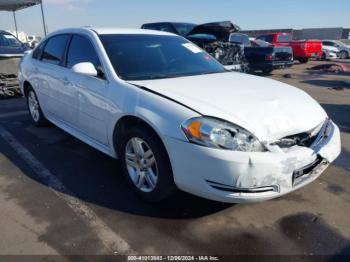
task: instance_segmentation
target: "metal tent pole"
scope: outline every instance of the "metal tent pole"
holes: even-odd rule
[[[44,36],[48,35],[47,34],[47,29],[45,19],[45,17],[43,5],[43,0],[40,1],[40,2],[42,17],[44,32]]]
[[[18,39],[18,29],[17,24],[16,13],[17,12],[13,11],[13,15],[15,24],[16,36]]]

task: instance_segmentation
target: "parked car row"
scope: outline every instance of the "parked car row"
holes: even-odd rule
[[[185,37],[205,50],[214,57],[228,69],[245,72],[261,71],[266,74],[270,73],[275,69],[286,68],[292,66],[295,59],[301,63],[307,63],[311,58],[327,60],[337,58],[349,58],[350,51],[350,47],[339,41],[299,40],[292,40],[291,34],[287,33],[279,33],[262,35],[252,40],[246,35],[239,33],[240,27],[228,21],[223,22],[217,22],[198,25],[187,23],[180,23],[162,22],[145,24],[140,27],[143,29],[149,29],[173,33]]]

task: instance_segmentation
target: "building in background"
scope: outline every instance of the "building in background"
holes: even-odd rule
[[[289,28],[284,29],[280,29],[258,30],[244,30],[241,32],[247,34],[251,37],[256,37],[260,35],[274,33],[291,33],[294,40],[305,40],[316,39],[323,40],[327,39],[336,40],[342,40],[340,39],[350,40],[350,28],[336,27],[338,28],[317,28],[295,29]]]

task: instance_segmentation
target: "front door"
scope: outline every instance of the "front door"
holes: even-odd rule
[[[96,70],[100,72],[99,76],[95,77],[78,74],[71,71],[72,77],[72,84],[77,87],[78,105],[79,109],[78,118],[78,127],[83,133],[97,142],[106,145],[108,144],[106,119],[108,111],[108,85],[102,73],[103,71],[98,55],[92,43],[87,36],[79,35],[74,35],[72,38],[67,55],[67,68],[70,69],[76,64],[84,62],[90,62],[95,66]]]

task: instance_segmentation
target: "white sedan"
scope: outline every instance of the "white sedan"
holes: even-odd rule
[[[261,201],[278,197],[298,189],[315,180],[340,153],[340,133],[338,127],[332,122],[319,104],[303,91],[277,81],[245,74],[228,72],[212,57],[186,39],[169,33],[146,30],[135,30],[82,28],[62,30],[51,34],[31,53],[25,56],[20,65],[19,79],[22,90],[28,102],[29,113],[35,125],[42,126],[50,122],[81,140],[112,157],[120,159],[122,171],[130,185],[140,196],[149,201],[159,201],[171,196],[179,189],[206,198],[218,201],[236,203]]]
[[[330,60],[339,58],[340,50],[338,48],[330,46],[323,45],[322,50],[322,59],[325,60]]]

